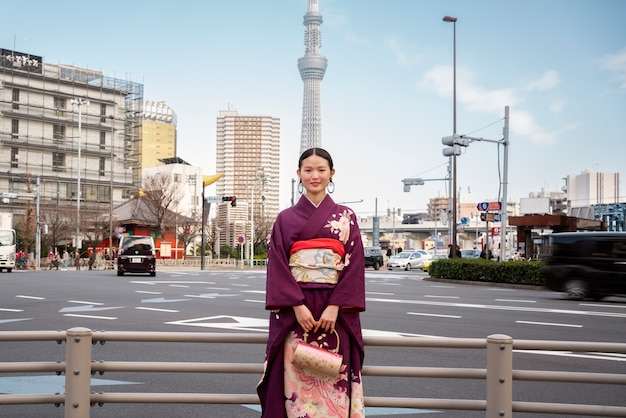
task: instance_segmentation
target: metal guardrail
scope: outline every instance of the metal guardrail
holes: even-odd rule
[[[0,342],[21,342],[54,341],[66,344],[66,358],[64,362],[0,362],[0,373],[30,373],[53,372],[65,375],[66,394],[0,394],[0,405],[35,404],[64,405],[64,418],[89,418],[91,405],[108,403],[259,404],[257,394],[171,393],[91,393],[90,380],[92,373],[112,372],[223,373],[262,374],[263,364],[236,363],[92,361],[92,345],[109,341],[126,342],[153,342],[265,344],[268,336],[236,333],[97,331],[79,327],[64,331],[44,331],[0,332]],[[575,342],[532,340],[513,340],[510,336],[497,334],[485,338],[446,338],[428,339],[413,337],[364,337],[365,346],[450,348],[461,349],[487,349],[487,369],[418,367],[364,366],[362,376],[469,379],[486,380],[486,400],[365,397],[365,407],[423,408],[429,409],[485,411],[487,417],[511,417],[513,412],[620,417],[626,416],[626,407],[595,405],[525,402],[512,400],[514,381],[535,381],[626,385],[626,374],[525,370],[512,369],[513,350],[534,350],[619,353],[626,354],[626,343]]]

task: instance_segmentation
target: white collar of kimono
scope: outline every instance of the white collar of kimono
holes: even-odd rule
[[[321,203],[325,200],[328,195],[326,194],[325,193],[323,200],[322,198],[318,204],[313,203],[307,196],[306,194],[302,195],[315,207],[318,208]]]

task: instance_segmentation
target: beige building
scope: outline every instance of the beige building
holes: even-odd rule
[[[273,221],[279,212],[279,163],[280,141],[280,119],[269,116],[257,116],[239,115],[236,110],[220,111],[217,119],[216,172],[225,174],[216,184],[217,196],[235,196],[237,200],[236,207],[232,207],[228,202],[219,204],[217,223],[221,228],[227,228],[227,219],[232,220],[234,216],[227,216],[226,211],[237,212],[237,222],[241,222],[241,204],[246,203],[247,212],[245,218],[248,222],[253,221],[255,228],[255,241],[266,238],[261,236],[263,232],[259,228],[268,222]],[[228,232],[229,242],[222,243],[232,246],[239,233]],[[250,237],[250,224],[248,224],[244,235],[247,243]]]
[[[152,167],[164,164],[161,160],[170,159],[176,157],[177,141],[177,117],[174,111],[162,101],[155,102],[155,101],[144,100],[141,118],[137,148],[137,170],[132,174],[136,180],[141,180],[142,176],[142,167]]]
[[[40,56],[0,48],[0,192],[16,193],[22,196],[34,196],[35,182],[39,182],[39,201],[43,217],[69,218],[72,228],[55,230],[57,241],[70,242],[76,238],[73,225],[78,224],[80,242],[85,238],[84,232],[94,230],[94,218],[90,214],[101,213],[113,203],[118,204],[136,192],[137,183],[132,180],[133,169],[137,164],[137,152],[138,122],[142,111],[143,85],[135,82],[108,77],[97,71],[65,65],[44,63]],[[24,213],[24,207],[33,203],[17,198],[4,208],[19,215]],[[40,222],[50,224],[48,218]]]

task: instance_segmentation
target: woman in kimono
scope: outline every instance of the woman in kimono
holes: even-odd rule
[[[257,389],[262,407],[262,416],[267,418],[364,417],[364,412],[361,373],[364,355],[359,313],[365,310],[364,267],[363,245],[355,214],[350,208],[335,203],[327,193],[334,190],[333,176],[335,172],[331,156],[322,148],[311,148],[301,155],[297,172],[300,182],[298,186],[300,192],[306,191],[297,204],[279,213],[272,230],[267,269],[266,309],[271,310],[268,341],[265,358],[265,370]],[[299,341],[337,351],[343,356],[340,372],[334,377],[298,367],[292,363],[294,352]]]

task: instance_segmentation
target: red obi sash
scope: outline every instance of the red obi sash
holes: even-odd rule
[[[298,241],[293,244],[290,250],[290,256],[294,254],[295,252],[306,249],[316,249],[321,248],[330,250],[334,252],[343,258],[345,254],[345,248],[343,243],[336,239],[328,238],[317,238],[308,240]]]

